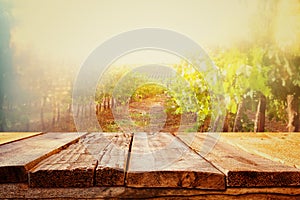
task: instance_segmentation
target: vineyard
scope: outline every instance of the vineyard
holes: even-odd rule
[[[72,81],[64,79],[58,80],[48,85],[36,83],[29,83],[32,93],[41,91],[41,87],[45,87],[42,98],[30,98],[22,102],[19,108],[20,102],[4,101],[3,108],[5,121],[2,125],[3,130],[20,131],[75,131],[76,127],[73,120],[73,115],[79,116],[86,121],[96,115],[102,129],[107,132],[124,131],[159,131],[170,132],[183,131],[202,132],[211,131],[210,118],[212,110],[209,89],[203,77],[204,75],[187,62],[183,61],[178,64],[157,68],[144,68],[124,66],[112,67],[104,74],[99,82],[95,96],[95,104],[85,103],[72,105]],[[224,96],[226,103],[226,117],[224,121],[223,131],[228,132],[299,131],[299,125],[299,87],[298,83],[299,79],[295,74],[299,74],[299,57],[282,58],[284,66],[288,66],[287,70],[291,70],[294,79],[283,75],[289,73],[282,68],[276,67],[278,63],[267,56],[263,49],[255,48],[248,53],[243,54],[238,51],[234,50],[216,54],[214,61],[223,77]],[[126,105],[127,104],[129,119],[124,118]],[[181,79],[185,80],[188,85],[182,83]],[[195,102],[190,100],[195,98]]]
[[[81,103],[72,105],[72,73],[56,69],[44,71],[32,71],[24,73],[38,73],[41,79],[22,80],[22,76],[16,81],[15,88],[4,88],[9,90],[2,103],[2,115],[1,130],[10,131],[76,131],[73,116],[80,117],[84,122],[96,116],[103,131],[149,131],[153,130],[173,132],[180,131],[198,131],[202,132],[211,131],[211,122],[212,106],[210,89],[204,78],[205,74],[199,71],[184,59],[181,63],[164,66],[149,67],[125,66],[117,66],[111,67],[104,73],[99,81],[95,95],[95,103],[88,103],[83,99]],[[292,52],[270,51],[258,47],[254,47],[244,52],[237,49],[219,50],[211,55],[212,59],[221,75],[224,95],[222,94],[226,104],[226,113],[222,132],[258,132],[269,131],[273,132],[290,131],[299,131],[300,59],[299,55]],[[156,105],[157,111],[150,112]],[[155,124],[155,119],[160,123],[165,122],[162,124]],[[19,88],[28,88],[25,92]],[[128,114],[128,119],[122,119]],[[61,77],[56,80],[52,77]]]

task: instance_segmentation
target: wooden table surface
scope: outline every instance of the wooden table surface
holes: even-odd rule
[[[211,133],[177,133],[173,135],[169,133],[50,133],[36,134],[28,138],[14,140],[8,143],[0,145],[0,198],[18,198],[22,197],[35,198],[38,193],[45,193],[40,198],[57,198],[78,197],[87,192],[86,198],[95,198],[95,191],[110,190],[109,195],[100,198],[117,197],[127,198],[128,197],[139,198],[143,195],[150,197],[180,197],[179,191],[183,192],[181,197],[220,197],[224,198],[235,197],[239,195],[249,198],[263,197],[264,198],[283,197],[299,199],[300,195],[300,147],[300,133],[221,133],[219,137]]]
[[[0,145],[3,144],[4,144],[18,140],[31,137],[39,134],[43,134],[40,132],[0,132]]]
[[[221,139],[217,139],[209,134],[203,133],[190,133],[193,138],[193,143],[187,143],[185,133],[176,135],[180,138],[185,142],[200,155],[204,157],[226,175],[228,187],[249,187],[294,186],[300,186],[300,170],[296,168],[289,166],[283,164],[242,150],[235,146],[230,145]],[[208,153],[203,151],[208,146],[213,146],[213,147]],[[227,137],[222,135],[221,137]]]
[[[175,137],[169,133],[158,133],[154,134],[144,133],[135,133],[134,136],[131,150],[131,154],[128,171],[127,172],[127,185],[131,187],[162,187],[185,188],[217,189],[224,190],[226,186],[225,181],[225,175],[199,155],[198,155],[187,146]]]
[[[219,140],[226,142],[243,150],[278,162],[294,167],[300,168],[300,132],[295,133],[243,133],[239,134],[235,133],[223,133]]]
[[[41,161],[46,158],[64,149],[69,145],[78,141],[78,139],[86,133],[79,133],[75,132],[73,133],[50,133],[38,135],[22,140],[18,140],[14,142],[5,144],[0,146],[0,183],[15,182],[24,182],[28,180],[28,171]]]

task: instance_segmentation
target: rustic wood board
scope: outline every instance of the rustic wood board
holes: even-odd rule
[[[96,182],[96,186],[125,186],[125,175],[128,156],[130,145],[132,138],[132,134],[122,133],[104,133],[97,139],[101,141],[105,139],[108,141],[107,145],[102,149],[101,153],[98,157],[98,165],[96,171],[96,176],[95,178]]]
[[[277,161],[290,166],[296,167],[300,169],[300,158],[299,154],[300,144],[300,133],[227,133],[223,133],[220,139],[240,148],[247,152],[256,154],[267,158],[272,160]]]
[[[68,147],[60,152],[49,157],[37,164],[34,168],[29,171],[29,187],[50,187],[52,188],[57,187],[89,187],[93,186],[94,178],[94,172],[97,165],[97,161],[95,157],[89,151],[87,146],[83,142],[84,138],[81,138],[78,143],[73,144]]]
[[[0,132],[0,145],[1,145],[13,142],[19,140],[24,139],[28,139],[26,138],[32,137],[43,133],[39,132]]]
[[[31,170],[29,174],[30,178],[29,182],[31,187],[90,187],[95,185],[98,186],[119,186],[124,185],[125,171],[130,142],[131,140],[131,134],[119,133],[90,133],[80,139],[78,143],[72,145],[57,154],[51,156],[44,160]]]
[[[194,152],[192,151],[184,144],[171,134],[167,133],[158,133],[154,134],[146,133],[134,133],[133,141],[130,156],[129,166],[127,171],[126,184],[131,187],[163,187],[186,188],[217,189],[225,190],[225,175],[215,168],[209,163]]]
[[[149,199],[147,198],[156,199],[205,199],[203,200],[211,199],[215,200],[216,199],[247,199],[251,200],[255,199],[264,200],[276,199],[299,200],[300,196],[300,188],[292,187],[288,187],[272,188],[268,187],[264,188],[227,188],[225,191],[215,190],[186,189],[182,188],[141,188],[119,187],[100,187],[78,188],[29,188],[27,184],[19,183],[17,184],[0,184],[0,199]]]
[[[247,152],[223,142],[219,141],[215,144],[216,139],[207,133],[190,133],[188,138],[185,133],[177,133],[176,135],[184,141],[188,142],[192,148],[219,169],[227,175],[227,186],[232,187],[266,187],[273,186],[271,187],[288,186],[300,186],[300,170],[256,155]],[[203,155],[202,148],[210,148],[206,145],[214,145],[214,148],[207,154]],[[192,143],[190,138],[193,138]]]
[[[6,144],[0,146],[0,183],[17,182],[23,182],[27,181],[28,176],[27,175],[28,170],[33,167],[42,160],[60,151],[65,148],[69,145],[78,141],[80,137],[87,133],[79,133],[75,132],[73,133],[48,133]]]

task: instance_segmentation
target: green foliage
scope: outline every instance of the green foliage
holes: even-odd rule
[[[281,100],[285,100],[288,94],[294,94],[300,97],[300,53],[297,55],[293,54],[290,52],[284,52],[277,50],[270,50],[268,56],[266,60],[272,67],[269,75],[270,77],[268,84],[270,85],[273,94]]]
[[[118,125],[114,123],[112,123],[108,124],[105,128],[105,132],[118,132],[119,130],[119,129]]]
[[[146,84],[139,88],[135,91],[131,98],[132,101],[137,101],[137,102],[142,100],[142,99],[154,97],[158,95],[164,94],[166,90],[165,88],[159,85],[154,84],[150,83],[148,84]]]
[[[268,106],[267,113],[269,120],[284,121],[285,123],[287,116],[285,109],[286,107],[285,102],[279,99],[274,96],[271,96],[269,101],[268,102]]]
[[[227,50],[214,51],[213,59],[220,72],[224,90],[224,98],[226,102],[226,108],[228,112],[234,115],[237,113],[238,105],[242,99],[247,99],[247,104],[253,113],[256,108],[258,98],[262,93],[268,100],[267,113],[270,119],[283,120],[286,118],[284,101],[288,93],[296,94],[300,94],[300,79],[299,54],[293,54],[272,49],[259,46],[252,46],[246,49],[231,48]],[[213,97],[205,80],[205,74],[199,72],[189,63],[184,61],[173,66],[178,75],[169,80],[170,85],[167,87],[155,83],[155,80],[138,73],[134,73],[127,77],[126,74],[130,68],[110,71],[108,77],[98,89],[96,98],[99,103],[104,96],[114,93],[115,97],[123,104],[128,103],[128,100],[135,101],[139,101],[144,98],[151,97],[161,94],[166,94],[169,98],[165,105],[166,112],[179,115],[190,113],[197,113],[197,124],[202,125],[206,119],[212,116],[212,99]],[[249,131],[253,130],[253,119],[248,119],[245,114],[242,118],[243,131]],[[121,80],[121,85],[117,82]]]
[[[114,96],[119,103],[124,105],[130,101],[140,101],[145,98],[158,96],[163,94],[168,96],[165,106],[165,111],[177,115],[187,113],[197,113],[199,122],[203,123],[205,119],[211,114],[210,101],[210,97],[207,86],[202,74],[195,70],[194,67],[185,62],[181,62],[180,64],[173,66],[177,73],[177,76],[165,79],[161,83],[155,79],[150,78],[144,74],[136,72],[129,74],[130,68],[125,69],[123,68],[115,68],[112,70],[106,72],[103,80],[100,80],[96,93],[96,102],[101,103],[104,96]],[[163,85],[168,83],[168,85]]]
[[[197,113],[197,121],[199,124],[203,124],[206,117],[210,116],[211,114],[210,96],[207,85],[204,79],[202,74],[193,67],[193,66],[186,62],[182,61],[182,62],[174,67],[179,75],[180,75],[187,84],[183,84],[179,78],[172,80],[171,91],[171,95],[172,97],[170,105],[172,105],[176,109],[174,113],[177,114],[193,113]],[[176,102],[176,105],[173,103]]]
[[[112,93],[115,92],[117,98],[119,97],[122,102],[120,103],[124,103],[129,97],[124,91],[127,89],[123,87],[116,87],[117,86],[116,85],[121,78],[130,70],[130,67],[126,66],[120,66],[118,67],[112,67],[107,70],[103,75],[101,80],[99,80],[98,87],[97,85],[95,96],[95,100],[97,103],[101,103],[104,97],[108,97],[112,96]],[[130,85],[132,84],[132,80],[135,84],[139,81],[138,80],[134,80],[127,79],[125,84]],[[118,91],[114,91],[115,87],[117,90]],[[125,98],[120,98],[123,97]]]
[[[260,92],[266,96],[270,96],[270,89],[267,84],[268,78],[269,66],[265,65],[263,61],[265,52],[262,48],[254,47],[244,52],[237,49],[230,49],[227,51],[223,50],[215,53],[214,60],[216,64],[220,69],[223,76],[223,85],[225,94],[225,98],[227,105],[227,110],[232,113],[236,113],[238,104],[241,100],[247,97],[254,99],[254,93]]]

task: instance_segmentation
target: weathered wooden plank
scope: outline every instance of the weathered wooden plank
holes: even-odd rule
[[[69,145],[78,141],[79,138],[86,133],[79,133],[48,133],[40,135],[23,140],[21,140],[3,145],[0,146],[0,183],[17,182],[23,182],[27,181],[27,174],[28,170],[35,166],[37,163],[53,154],[58,152],[65,148]]]
[[[41,132],[0,132],[0,145],[2,145],[13,142],[19,140],[24,139],[28,139],[26,138],[32,137],[43,133]]]
[[[300,149],[300,133],[227,133],[222,135],[220,139],[240,148],[250,153],[256,154],[281,163],[291,166],[296,167],[300,169],[300,158],[298,149]]]
[[[93,186],[94,178],[94,172],[97,165],[97,161],[95,157],[91,153],[88,148],[88,146],[83,142],[84,138],[81,138],[78,143],[73,144],[68,147],[60,152],[49,157],[37,164],[34,168],[29,171],[29,186],[32,187],[89,187]]]
[[[132,138],[132,134],[122,133],[104,133],[100,139],[103,140],[103,137],[109,138],[109,142],[102,151],[98,158],[98,165],[96,171],[96,186],[121,186],[125,185],[125,174],[128,156],[130,145]]]
[[[253,154],[251,154],[240,149],[220,141],[215,144],[216,139],[206,133],[190,133],[188,138],[185,133],[177,133],[177,137],[181,138],[184,141],[189,142],[190,146],[201,155],[203,156],[220,170],[226,174],[227,178],[227,185],[230,187],[267,187],[271,186],[275,187],[284,186],[300,186],[300,170],[292,167],[287,166]],[[203,154],[203,149],[210,149],[209,145],[215,145],[208,154]]]
[[[300,187],[285,187],[245,188],[228,188],[225,190],[211,190],[175,188],[141,188],[119,187],[100,187],[78,188],[29,188],[25,183],[17,184],[0,184],[0,199],[149,199],[199,199],[205,199],[203,200],[211,199],[215,200],[216,199],[249,199],[247,200],[254,199],[264,200],[276,199],[299,200],[300,196]]]
[[[66,149],[57,154],[51,156],[44,160],[31,170],[30,171],[30,187],[89,187],[94,185],[101,186],[117,186],[124,185],[124,176],[131,136],[130,134],[116,133],[90,133],[84,137],[77,143],[70,146]]]
[[[144,133],[135,133],[134,135],[130,157],[129,167],[127,173],[126,180],[127,186],[136,187],[166,187],[189,188],[214,189],[225,189],[225,179],[224,175],[205,160],[191,150],[174,136],[168,133],[158,133],[154,134]]]

